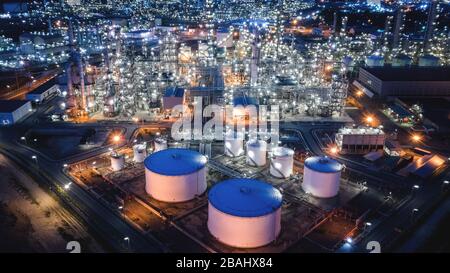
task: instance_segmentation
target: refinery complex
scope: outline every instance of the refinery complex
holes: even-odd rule
[[[85,253],[381,253],[450,252],[450,181],[450,2],[442,0],[367,1],[299,0],[33,0],[2,0],[0,6],[0,196],[0,252]]]

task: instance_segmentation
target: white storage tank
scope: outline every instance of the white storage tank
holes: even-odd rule
[[[208,220],[207,225],[210,232],[218,241],[230,246],[242,248],[253,248],[266,245],[274,241],[279,234],[281,229],[281,216],[282,196],[279,190],[267,183],[253,179],[230,179],[219,183],[213,186],[208,194]]]
[[[167,149],[168,145],[167,144],[167,140],[163,138],[156,138],[154,141],[154,152],[156,152]]]
[[[198,152],[186,149],[176,148],[169,148],[152,154],[145,159],[144,163],[145,167],[146,185],[146,192],[155,199],[166,202],[181,202],[190,200],[205,192],[207,187],[206,178],[206,168],[207,158]]]
[[[224,152],[226,156],[232,157],[236,157],[242,155],[244,151],[243,148],[243,134],[234,132],[235,131],[230,131],[225,134],[224,143]]]
[[[422,67],[435,67],[440,65],[440,60],[438,57],[431,55],[424,55],[426,56],[421,56],[419,59],[418,65]]]
[[[339,190],[340,180],[342,168],[342,164],[331,158],[327,157],[310,157],[305,160],[304,167],[304,173],[302,187],[304,191],[311,194],[316,197],[323,198],[329,198],[333,197],[337,195]]]
[[[125,158],[123,154],[119,154],[114,152],[112,153],[111,154],[111,167],[113,171],[118,171],[123,169],[124,167],[125,162]]]
[[[293,171],[294,155],[294,151],[291,149],[283,147],[277,147],[272,150],[272,157],[270,165],[270,174],[275,177],[280,178],[286,178],[292,175]]]
[[[373,67],[380,67],[384,66],[384,58],[383,56],[375,55],[371,55],[367,57],[365,61],[366,66]]]
[[[138,163],[140,163],[144,161],[147,155],[146,146],[145,144],[137,144],[133,146],[133,156],[134,154],[133,160]]]
[[[251,166],[263,166],[266,164],[267,142],[262,140],[249,140],[247,143],[246,148],[247,146],[247,151],[246,162]]]

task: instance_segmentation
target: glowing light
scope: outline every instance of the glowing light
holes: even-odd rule
[[[114,135],[112,139],[114,143],[115,142],[118,143],[121,139],[121,135]]]
[[[331,147],[330,149],[330,153],[333,154],[337,154],[338,150],[338,148],[334,146],[335,147]]]
[[[418,142],[422,140],[422,137],[421,136],[417,134],[413,134],[411,137],[411,138],[414,142]]]

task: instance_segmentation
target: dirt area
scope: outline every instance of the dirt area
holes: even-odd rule
[[[103,248],[88,234],[87,228],[33,181],[30,177],[20,170],[17,166],[2,155],[0,155],[0,195],[0,243],[0,252],[69,252],[66,248],[67,242],[77,240],[81,245],[81,252],[104,252]]]

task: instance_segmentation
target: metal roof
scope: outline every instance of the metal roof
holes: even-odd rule
[[[395,81],[393,82],[408,81],[418,82],[425,81],[437,81],[446,82],[450,81],[450,66],[432,67],[394,67],[386,66],[384,67],[368,67],[360,68],[365,70],[377,78],[383,81]]]
[[[342,170],[342,164],[331,158],[327,157],[323,157],[313,156],[315,157],[310,157],[306,159],[304,165],[310,169],[311,169],[318,172],[327,173],[331,173],[338,172]]]
[[[165,89],[164,97],[183,97],[184,95],[185,90],[183,88],[175,87],[169,87]]]
[[[228,214],[240,217],[256,217],[266,215],[275,211],[282,206],[282,195],[279,190],[267,183],[254,179],[237,178],[223,181],[213,186],[209,192],[208,195],[209,202],[217,209]]]
[[[177,176],[184,175],[193,173],[201,169],[205,166],[207,162],[207,158],[203,155],[198,152],[186,149],[176,148],[171,148],[162,150],[152,154],[145,159],[144,164],[147,169],[155,173],[162,174],[160,175]]]
[[[41,94],[45,92],[51,88],[56,84],[56,81],[53,79],[50,80],[39,86],[27,94]]]
[[[0,100],[0,113],[11,113],[13,112],[24,105],[30,101],[24,100]]]

